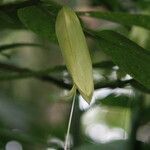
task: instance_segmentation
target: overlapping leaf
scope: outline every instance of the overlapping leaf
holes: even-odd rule
[[[114,62],[115,63],[127,73],[129,74],[138,81],[149,89],[150,89],[150,51],[147,50],[139,46],[135,43],[125,37],[120,34],[113,31],[107,30],[102,30],[104,31],[97,32],[91,31],[87,31],[90,35],[97,39],[103,51],[111,57]]]
[[[108,142],[105,144],[86,144],[79,147],[74,150],[110,150],[108,149],[115,150],[119,150],[120,149],[125,150],[129,148],[129,144],[128,146],[126,141],[119,140],[115,140],[117,141]]]
[[[55,17],[50,15],[47,10],[41,7],[35,6],[30,6],[28,7],[22,8],[18,10],[18,15],[23,24],[28,28],[37,34],[52,41],[54,41],[56,40],[55,33]]]
[[[135,105],[135,101],[134,97],[122,95],[117,96],[113,94],[110,95],[105,98],[98,101],[96,102],[107,106],[116,107],[126,107],[124,108],[128,107],[126,108],[131,107],[133,106],[134,103]]]
[[[101,19],[105,19],[111,21],[119,23],[124,25],[131,26],[135,25],[140,26],[145,28],[150,29],[150,15],[134,14],[124,13],[108,12],[86,12],[90,15],[89,16]]]

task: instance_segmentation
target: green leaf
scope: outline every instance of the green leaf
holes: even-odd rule
[[[117,141],[110,142],[103,144],[89,144],[83,145],[78,148],[74,149],[77,150],[121,150],[119,149],[123,150],[127,150],[129,148],[126,141],[122,140],[115,140]]]
[[[39,35],[52,41],[54,41],[56,40],[55,31],[55,17],[54,17],[45,9],[39,6],[40,7],[36,6],[31,6],[23,8],[22,8],[18,10],[18,15],[21,21],[26,27],[34,32]]]
[[[63,7],[59,12],[57,17],[56,24],[56,34],[58,39],[59,45],[61,49],[62,55],[64,59],[68,70],[73,80],[73,84],[75,84],[80,93],[87,102],[90,102],[91,98],[93,94],[94,85],[93,84],[92,65],[90,56],[85,37],[80,23],[78,18],[74,12],[73,10],[68,7]]]
[[[96,102],[97,103],[99,103],[103,105],[114,107],[126,107],[124,108],[132,107],[135,102],[134,98],[130,96],[129,98],[129,96],[121,95],[117,96],[113,94],[112,94],[108,96],[107,97]]]
[[[123,8],[121,4],[121,1],[117,0],[93,0],[93,4],[96,6],[100,5],[104,5],[106,7],[110,10],[123,10]]]
[[[147,50],[137,45],[137,44],[130,40],[120,34],[113,31],[107,30],[102,30],[104,31],[97,32],[91,31],[87,31],[90,35],[97,39],[103,51],[111,57],[115,64],[119,66],[119,67],[138,81],[142,84],[149,89],[150,89],[150,51]]]
[[[17,25],[15,21],[8,15],[4,12],[0,11],[0,29],[7,28],[17,28]]]
[[[119,23],[123,25],[132,26],[134,25],[143,27],[149,29],[150,29],[150,15],[134,14],[124,13],[108,12],[85,12],[89,14],[87,15],[93,17],[97,18],[101,19],[100,18],[115,22]]]
[[[0,52],[2,52],[6,50],[15,48],[28,46],[39,47],[45,47],[39,44],[33,43],[14,43],[12,44],[6,44],[0,45]]]
[[[131,149],[131,145],[129,144],[132,142],[125,140],[116,140],[102,144],[85,144],[77,148],[74,149],[76,150],[126,150]],[[138,145],[140,144],[141,148],[141,150],[148,150],[150,149],[150,145],[149,144],[138,141],[137,140],[135,144],[139,144]]]

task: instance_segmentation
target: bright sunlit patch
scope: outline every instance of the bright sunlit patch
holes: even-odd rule
[[[150,122],[148,123],[147,124],[140,127],[137,132],[137,140],[144,142],[142,143],[147,143],[148,144],[150,140]]]
[[[117,88],[113,90],[113,93],[117,95],[125,95],[131,97],[135,96],[134,95],[134,91],[130,88]]]
[[[123,78],[122,77],[123,82],[125,80],[129,80],[133,78],[128,74]]]
[[[47,141],[48,144],[53,145],[58,145],[58,146],[63,148],[64,146],[64,142],[61,140],[55,137],[52,137],[50,136]],[[50,148],[46,149],[49,150],[50,150]]]
[[[93,95],[90,106],[86,101],[85,101],[81,95],[79,97],[79,106],[81,110],[86,110],[95,103],[96,100],[99,100],[104,98],[110,95],[111,94],[116,94],[116,96],[119,95],[125,95],[133,97],[134,96],[134,92],[130,87],[128,88],[114,88],[116,89],[105,88],[99,89],[94,91]]]
[[[109,111],[107,109],[103,108],[99,109],[101,108],[98,106],[96,106],[91,108],[85,113],[84,114],[82,117],[82,122],[84,130],[88,125],[95,123],[99,123],[99,121],[104,120],[105,116],[105,114]],[[102,115],[100,115],[101,113],[102,111]]]
[[[45,150],[57,150],[54,148],[48,148]]]
[[[85,110],[89,108],[95,101],[96,99],[101,98],[101,99],[106,97],[107,96],[112,93],[112,90],[107,88],[102,88],[104,89],[95,90],[93,94],[92,101],[91,99],[91,104],[90,105],[86,102],[85,101],[82,97],[83,96],[79,96],[79,106],[81,110]]]
[[[99,73],[99,70],[95,70],[97,69],[93,70],[93,77],[95,81],[101,81],[105,79],[105,77]]]
[[[85,132],[86,132],[87,135],[93,140],[98,143],[100,142],[102,143],[109,142],[113,140],[116,140],[127,139],[127,133],[121,128],[109,128],[107,125],[103,124],[92,124],[89,126],[88,127]]]
[[[103,106],[101,105],[95,105],[89,109],[83,114],[82,119],[82,128],[84,133],[95,142],[100,143],[110,142],[113,140],[120,140],[127,139],[128,133],[130,130],[130,114],[131,116],[129,109],[125,108],[124,109],[122,108],[117,107],[117,108]]]
[[[5,145],[5,150],[23,150],[22,145],[17,141],[11,141],[7,142],[6,147]]]
[[[113,70],[109,76],[108,75],[109,80],[114,81],[112,80],[117,80],[117,71],[115,70]]]
[[[114,70],[118,70],[120,68],[118,66],[114,66],[113,69]]]

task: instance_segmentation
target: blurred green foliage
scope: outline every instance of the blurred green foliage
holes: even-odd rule
[[[55,1],[47,0],[12,0],[1,0],[0,3],[0,150],[10,150],[13,148],[17,150],[17,143],[24,150],[38,150],[63,149],[71,103],[71,101],[65,101],[62,97],[73,84],[63,62],[57,42],[55,34],[55,20],[58,12],[62,5],[69,5],[75,9],[82,22],[93,63],[93,73],[95,84],[95,88],[94,97],[90,106],[87,105],[79,95],[77,95],[75,109],[71,128],[70,149],[88,150],[105,149],[112,149],[116,150],[123,149],[137,150],[136,149],[146,150],[150,149],[150,143],[149,139],[150,131],[150,94],[150,70],[150,55],[149,51],[150,47],[149,21],[150,17],[150,2],[146,0],[92,0],[80,1],[74,0],[70,1],[60,0]]]

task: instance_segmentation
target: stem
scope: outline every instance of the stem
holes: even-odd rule
[[[133,109],[132,112],[133,116],[132,117],[132,123],[131,127],[130,140],[130,150],[135,150],[139,149],[139,150],[141,149],[141,145],[140,144],[137,140],[136,138],[138,127],[139,129],[141,118],[142,118],[142,114],[144,107],[143,109],[144,100],[144,96],[141,94],[137,99],[136,104]]]
[[[80,110],[79,105],[79,94],[80,93],[76,94],[76,98],[74,111],[74,115],[72,121],[72,125],[71,132],[73,140],[73,147],[75,148],[79,146],[84,142],[83,138],[80,137],[84,136],[82,134],[81,127],[80,123],[81,125],[81,116],[83,112]]]
[[[64,88],[69,89],[73,86],[72,85],[64,82],[63,80],[57,79],[54,77],[49,75],[50,73],[54,73],[62,71],[66,69],[66,68],[64,65],[56,66],[52,68],[49,68],[42,70],[37,71],[31,70],[27,68],[22,68],[9,64],[7,64],[0,62],[0,72],[1,70],[4,71],[0,73],[0,81],[5,81],[18,79],[29,78],[36,78],[40,80],[49,82],[53,83],[58,86]],[[134,79],[131,79],[127,80],[120,80],[105,82],[101,82],[101,81],[95,84],[95,89],[108,88],[114,89],[118,87],[122,88],[128,84],[129,84],[135,88],[146,93],[150,93],[150,89],[145,88],[145,87]],[[111,62],[98,62],[100,63],[95,63],[93,64],[93,68],[102,68],[109,67],[111,66]],[[8,73],[9,70],[9,75]],[[13,74],[10,73],[12,72]]]
[[[64,150],[67,150],[68,143],[70,130],[72,119],[74,108],[75,101],[76,93],[76,91],[73,97],[73,100],[70,114],[68,125],[66,137],[65,143]]]
[[[0,52],[2,52],[6,50],[20,47],[32,46],[33,47],[44,47],[44,45],[42,45],[34,43],[12,43],[14,44],[10,44],[0,45]],[[46,47],[45,46],[45,48],[46,48]]]
[[[17,9],[26,7],[38,4],[40,1],[41,0],[29,0],[25,1],[16,3],[12,3],[3,5],[0,5],[0,10],[3,11],[11,12],[12,11],[17,10]]]

